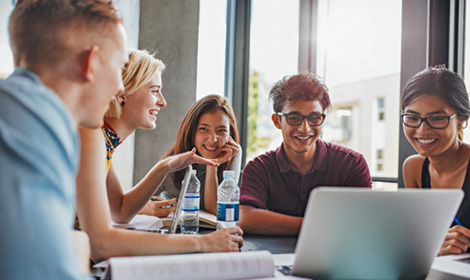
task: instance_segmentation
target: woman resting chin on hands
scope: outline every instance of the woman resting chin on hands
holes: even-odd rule
[[[445,240],[440,249],[439,255],[460,254],[467,252],[470,246],[470,144],[463,142],[463,130],[467,125],[470,114],[470,106],[467,91],[463,80],[456,74],[442,67],[438,66],[428,68],[412,77],[404,88],[401,100],[401,115],[405,136],[418,154],[407,158],[403,166],[404,181],[407,188],[438,188],[461,189],[465,192],[464,198],[456,215],[456,221],[460,221],[461,225],[455,223],[448,231]]]
[[[193,164],[193,168],[197,170],[197,177],[201,183],[200,196],[200,209],[205,210],[211,213],[215,214],[217,209],[217,188],[219,184],[223,179],[223,170],[234,170],[236,183],[238,183],[241,164],[241,150],[235,115],[232,107],[226,98],[218,95],[208,95],[195,103],[187,112],[179,128],[177,135],[176,142],[167,152],[163,158],[195,149],[200,156],[209,159],[215,159],[220,166],[200,164]],[[167,176],[159,189],[157,190],[156,195],[166,199],[173,199],[178,197],[181,187],[181,182],[184,176],[184,170],[171,173]],[[146,214],[151,214],[151,210],[147,211],[153,202],[148,202],[147,206],[140,212]]]

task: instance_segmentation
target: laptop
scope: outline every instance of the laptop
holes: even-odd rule
[[[182,212],[182,205],[184,197],[188,188],[191,174],[192,167],[190,164],[186,169],[185,175],[182,184],[178,200],[177,201],[173,216],[171,225],[169,229],[169,233],[172,234],[176,233],[177,225],[178,227],[181,218]]]
[[[368,189],[342,187],[318,187],[311,192],[303,223],[296,246],[292,275],[318,279],[424,279],[428,273],[463,198],[463,190],[442,190],[400,189],[396,191],[375,191]]]

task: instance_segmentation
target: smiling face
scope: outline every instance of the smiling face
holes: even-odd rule
[[[161,73],[157,72],[149,83],[140,88],[132,94],[124,98],[125,104],[122,108],[122,114],[120,118],[121,121],[125,121],[130,128],[134,130],[138,128],[149,129],[154,129],[156,125],[157,114],[161,108],[165,107],[167,103],[162,94],[162,84]]]
[[[425,121],[417,128],[413,128],[403,125],[405,135],[407,139],[419,154],[426,157],[439,155],[447,151],[458,142],[458,127],[462,121],[456,116],[450,119],[448,127],[444,129],[431,129]],[[404,113],[421,117],[442,116],[450,116],[456,112],[456,110],[446,103],[443,99],[436,95],[424,94],[417,98],[407,106],[404,109]]]
[[[285,117],[274,114],[273,113],[272,118],[274,124],[277,128],[282,130],[283,142],[285,151],[288,157],[301,155],[308,157],[314,157],[316,146],[316,142],[320,135],[322,126],[311,126],[307,123],[307,119],[304,119],[300,125],[294,126],[287,124]],[[305,116],[312,114],[323,114],[323,108],[318,100],[308,100],[308,101],[299,99],[294,104],[286,104],[281,113],[292,113],[294,112],[299,113]]]
[[[98,127],[102,125],[104,115],[109,108],[109,104],[113,98],[124,90],[122,79],[122,70],[125,64],[128,60],[126,49],[126,37],[123,25],[119,24],[116,28],[115,32],[109,35],[110,39],[104,40],[104,43],[100,46],[97,57],[93,64],[95,77],[88,87],[84,91],[84,98],[81,98],[82,105],[80,103],[81,115],[80,124],[86,127]]]
[[[197,150],[200,155],[206,158],[212,159],[218,157],[222,152],[221,148],[227,143],[230,135],[230,126],[229,119],[225,113],[221,110],[217,110],[212,112],[208,112],[202,115],[199,119],[196,130],[194,138],[194,143]]]

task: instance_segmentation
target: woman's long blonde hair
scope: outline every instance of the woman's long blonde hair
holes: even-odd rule
[[[151,54],[146,50],[129,50],[129,61],[122,73],[123,84],[125,89],[121,96],[128,96],[134,93],[143,86],[147,84],[152,80],[156,73],[162,73],[166,66],[162,61],[154,57],[155,54]],[[106,113],[105,117],[110,118],[119,118],[121,115],[121,105],[117,99],[113,99],[110,104],[110,107]]]

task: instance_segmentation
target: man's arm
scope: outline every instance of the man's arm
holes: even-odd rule
[[[267,210],[267,202],[269,199],[269,192],[268,188],[271,184],[269,180],[273,178],[272,173],[277,171],[268,168],[268,164],[264,161],[259,159],[254,159],[245,166],[242,176],[240,204],[240,227],[247,233],[251,234],[274,235],[296,235],[299,233],[303,218],[284,214]]]
[[[81,231],[74,230],[72,231],[73,241],[75,246],[76,252],[80,266],[81,269],[83,273],[90,274],[90,261],[91,253],[88,235],[85,232]]]
[[[110,210],[106,188],[106,164],[104,154],[105,146],[101,131],[97,129],[89,129],[81,128],[80,133],[82,146],[80,166],[77,178],[77,211],[81,227],[89,236],[91,245],[92,257],[95,261],[117,256],[168,254],[198,252],[239,251],[239,245],[243,243],[242,237],[243,233],[238,227],[226,229],[205,235],[169,235],[125,230],[112,227]]]
[[[249,205],[240,205],[240,226],[244,231],[244,232],[249,234],[270,235],[298,235],[304,218],[300,217],[291,216],[263,209],[256,208]]]

